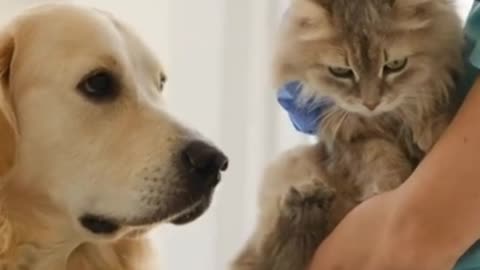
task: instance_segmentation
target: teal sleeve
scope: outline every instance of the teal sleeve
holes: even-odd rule
[[[478,41],[480,37],[480,8],[479,1],[475,1],[474,5],[471,11],[466,24],[465,29],[466,43],[470,43],[471,49],[469,53],[468,59],[467,59],[470,64],[476,69],[480,69],[480,44]]]
[[[459,98],[462,99],[465,97],[475,81],[476,78],[480,72],[480,5],[480,1],[474,1],[471,11],[467,19],[464,31],[465,41],[464,54],[464,58],[465,70],[463,75],[458,82],[457,87]]]
[[[458,262],[454,270],[480,270],[480,242],[477,242]]]
[[[462,98],[466,96],[480,72],[480,1],[474,1],[473,5],[465,26],[465,31],[464,29],[466,43],[464,52],[465,72],[464,74],[458,83],[458,91]],[[480,270],[480,240],[459,260],[454,270]]]
[[[473,48],[468,60],[469,62],[474,68],[479,69],[480,69],[480,44],[476,42],[474,47]]]

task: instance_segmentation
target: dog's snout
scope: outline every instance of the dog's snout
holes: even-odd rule
[[[225,171],[228,166],[228,158],[221,151],[205,142],[201,141],[194,141],[187,145],[183,153],[183,158],[186,166],[191,169],[197,174],[206,176],[215,175],[221,171]]]

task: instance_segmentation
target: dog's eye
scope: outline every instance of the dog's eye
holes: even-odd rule
[[[83,94],[89,98],[94,100],[101,101],[114,98],[117,95],[118,91],[115,79],[112,74],[106,71],[98,71],[89,75],[79,84],[79,88]]]

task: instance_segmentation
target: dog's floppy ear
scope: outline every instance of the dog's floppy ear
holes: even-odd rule
[[[15,47],[13,35],[9,31],[0,32],[0,177],[4,175],[13,165],[16,151],[17,128],[16,121],[12,99],[12,94],[9,88],[10,72],[11,63],[13,58],[14,48]]]

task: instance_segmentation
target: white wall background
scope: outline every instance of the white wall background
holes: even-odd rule
[[[165,269],[184,270],[224,270],[232,257],[245,240],[255,223],[257,185],[263,166],[280,151],[307,139],[293,132],[284,114],[274,102],[273,90],[269,88],[268,74],[271,37],[282,10],[288,5],[287,0],[141,0],[133,1],[111,0],[76,0],[109,10],[134,26],[164,61],[170,79],[166,91],[171,109],[180,119],[200,130],[224,149],[231,158],[231,166],[219,189],[213,206],[207,214],[195,223],[186,227],[161,227],[154,235],[164,261]],[[0,21],[26,5],[43,2],[42,0],[0,0]],[[459,9],[465,16],[473,0],[457,0]]]

